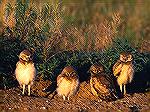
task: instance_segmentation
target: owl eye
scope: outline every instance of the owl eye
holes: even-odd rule
[[[75,74],[77,73],[73,72],[69,74],[71,74],[71,76],[77,75]]]
[[[128,57],[128,61],[132,61],[133,57],[132,59],[132,55],[129,55]]]
[[[70,72],[69,74],[68,72],[63,75],[65,76],[70,76]]]
[[[121,60],[123,57],[123,55],[120,55]]]
[[[29,54],[27,57],[26,55],[26,58],[30,58]]]
[[[131,58],[129,59],[132,59],[132,55],[128,56]]]
[[[125,60],[123,55],[120,55],[120,60],[123,61]]]
[[[90,72],[95,74],[96,73],[98,72],[95,70],[91,70]]]

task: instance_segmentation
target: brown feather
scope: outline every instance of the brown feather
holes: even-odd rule
[[[30,58],[31,57],[31,53],[29,51],[25,50],[24,50],[20,53],[19,58],[21,59],[17,62],[16,67],[15,73],[17,81],[18,81],[21,87],[23,85],[25,87],[25,85],[27,85],[31,86],[33,83],[36,73],[36,69],[33,62]],[[28,95],[30,95],[30,90],[28,91],[29,93]],[[30,89],[30,87],[28,88]],[[24,88],[22,88],[24,89],[26,88]]]
[[[121,71],[123,65],[121,61],[117,61],[113,67],[113,72],[114,76],[118,76]]]
[[[128,53],[124,52],[120,54],[120,58],[115,64],[113,67],[113,72],[114,76],[118,76],[117,78],[117,82],[120,87],[121,93],[122,91],[122,86],[124,86],[124,93],[125,95],[126,91],[125,85],[129,83],[131,83],[132,79],[133,81],[134,72],[133,63],[132,65],[133,58],[131,53]]]
[[[100,73],[100,71],[96,74],[95,72],[91,72],[90,87],[91,85],[91,91],[93,94],[94,95],[101,98],[102,99],[107,101],[111,100],[115,100],[117,98],[116,93],[114,86],[113,80],[111,79],[112,78],[107,75],[109,74],[105,74],[102,68],[104,67],[101,65],[99,65],[99,68],[98,66],[94,66],[92,65],[90,69],[90,71],[95,70],[93,71],[98,71],[94,69],[98,69],[97,68],[99,69],[100,67],[102,71]]]
[[[132,63],[128,64],[124,64],[120,73],[119,77],[117,79],[118,85],[122,85],[121,84],[125,85],[126,84],[131,83],[131,82],[133,79],[134,72],[133,65]]]
[[[57,90],[57,92],[60,96],[64,96],[68,98],[76,93],[78,89],[79,85],[79,78],[77,73],[74,69],[74,68],[70,66],[66,66],[68,67],[65,67],[60,75],[58,75],[57,80],[57,86],[58,86],[56,90]]]

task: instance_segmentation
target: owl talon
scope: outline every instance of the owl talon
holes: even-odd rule
[[[69,96],[67,99],[69,100]]]
[[[118,61],[114,64],[113,69],[113,73],[116,78],[117,78],[117,82],[120,87],[120,90],[123,96],[124,95],[126,94],[126,84],[131,83],[134,75],[134,68],[132,63],[133,61],[133,57],[131,53],[127,52],[124,52],[120,54],[120,57]],[[118,73],[118,75],[115,74]]]
[[[66,98],[67,97],[63,96],[63,100],[66,100]]]
[[[16,69],[15,72],[16,78],[19,83],[21,88],[23,89],[22,91],[22,95],[24,95],[25,91],[25,86],[28,85],[28,94],[30,97],[30,84],[31,86],[33,82],[36,74],[36,69],[34,65],[33,61],[31,57],[32,57],[31,53],[27,50],[23,50],[19,55],[19,60],[16,65]]]
[[[116,97],[114,96],[116,91],[115,90],[113,81],[104,71],[104,67],[101,65],[95,64],[91,66],[90,69],[91,76],[90,83],[91,90],[92,94],[98,97],[102,100],[107,101],[111,100],[115,100]]]
[[[68,101],[70,96],[75,94],[77,92],[79,85],[79,78],[77,73],[74,69],[73,67],[69,66],[68,66],[64,68],[60,75],[58,75],[57,80],[57,86],[58,86],[56,90],[59,95],[64,97],[62,98],[65,100],[67,99]]]

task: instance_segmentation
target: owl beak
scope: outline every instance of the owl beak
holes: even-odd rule
[[[124,62],[127,62],[127,59],[123,57]]]
[[[32,57],[30,56],[28,57],[31,62],[32,58]]]
[[[30,56],[27,56],[26,58],[27,60],[25,61],[30,61]]]
[[[97,74],[101,73],[101,71],[97,71]]]

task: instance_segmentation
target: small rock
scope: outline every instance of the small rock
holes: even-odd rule
[[[112,102],[109,102],[110,105],[112,105]]]
[[[39,109],[46,109],[46,107],[42,107]]]
[[[137,106],[135,105],[128,107],[132,110],[130,111],[136,112],[140,111],[139,110]]]
[[[24,110],[29,110],[26,108],[24,108]]]
[[[98,102],[102,102],[101,98],[99,101],[98,99]]]

